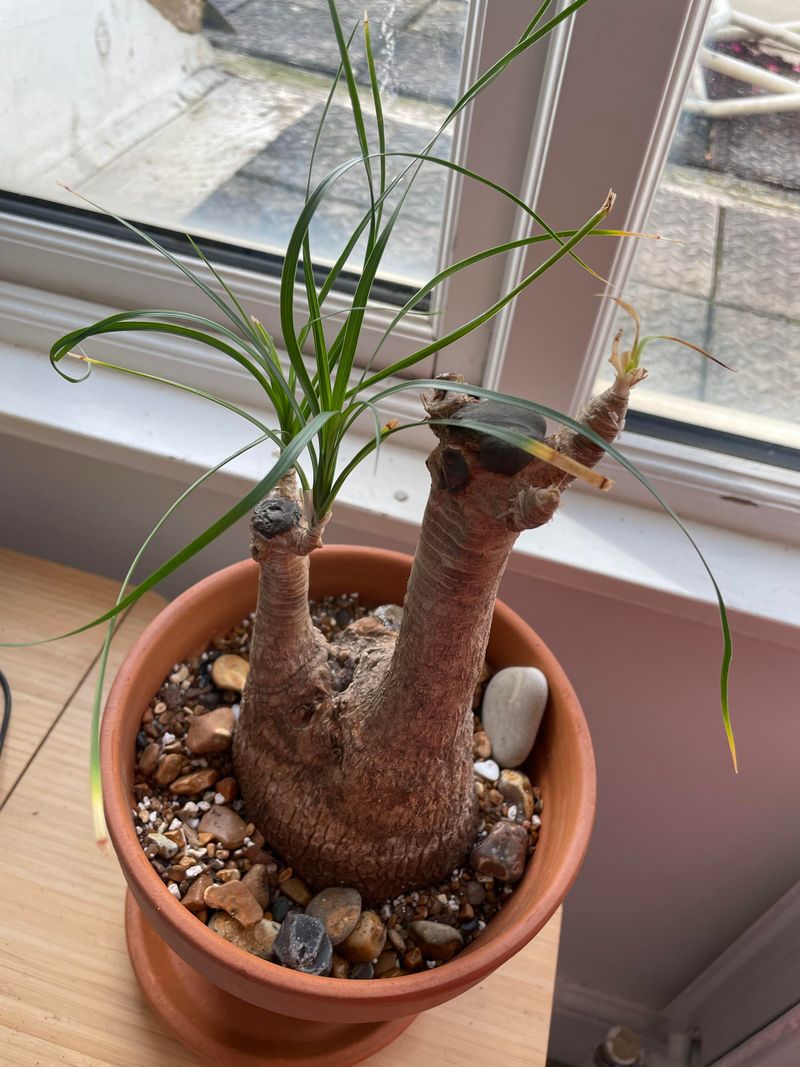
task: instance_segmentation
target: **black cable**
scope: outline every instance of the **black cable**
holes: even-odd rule
[[[2,720],[0,727],[0,756],[2,754],[11,714],[12,701],[11,690],[7,679],[4,673],[0,669],[0,689],[2,689],[4,706]]]

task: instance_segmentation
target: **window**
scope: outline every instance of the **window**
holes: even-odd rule
[[[779,3],[751,0],[747,3],[713,5],[645,229],[662,234],[661,242],[641,241],[636,248],[625,295],[642,316],[645,333],[676,335],[707,350],[733,368],[732,373],[675,345],[653,344],[646,355],[650,377],[634,394],[634,425],[686,439],[776,462],[797,463],[800,435],[800,51],[800,0]],[[621,311],[615,318],[614,327],[626,325]]]
[[[339,58],[326,0],[219,0],[204,4],[141,0],[118,6],[103,0],[34,0],[1,16],[0,55],[16,92],[6,114],[8,151],[0,164],[0,187],[5,189],[2,225],[5,278],[107,306],[174,306],[209,311],[175,271],[73,196],[64,185],[115,212],[144,224],[177,250],[181,230],[197,235],[212,260],[228,265],[226,276],[253,314],[278,336],[277,281],[283,248],[304,198],[309,152]],[[463,86],[512,45],[531,15],[525,6],[492,0],[378,0],[369,6],[371,36],[382,87],[389,148],[413,152],[425,146]],[[514,207],[488,190],[464,189],[451,171],[429,165],[417,180],[384,261],[364,339],[366,356],[392,316],[389,305],[401,302],[434,271],[444,256],[460,258],[511,233]],[[553,68],[567,41],[562,31],[545,47],[533,50],[484,94],[469,121],[458,120],[438,142],[436,153],[454,158],[515,190],[523,184],[532,129],[547,122]],[[466,319],[498,297],[505,267],[499,258],[456,278],[432,299],[433,317],[407,319],[377,360],[390,360]],[[363,171],[354,167],[324,203],[311,230],[313,259],[320,265],[333,262],[368,201]],[[335,99],[317,153],[315,179],[359,151],[343,85]],[[362,0],[338,0],[345,33],[357,27],[351,54],[368,122],[372,106],[360,23]],[[482,371],[491,334],[486,330],[463,341],[458,364],[475,379]],[[349,261],[351,282],[359,267],[358,247]],[[418,368],[425,375],[435,371],[433,358]],[[333,292],[329,310],[342,306]],[[520,92],[530,105],[516,107]],[[405,164],[392,159],[389,172]]]

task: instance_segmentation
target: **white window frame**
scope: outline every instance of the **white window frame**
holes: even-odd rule
[[[677,119],[691,64],[702,34],[711,0],[591,0],[574,19],[560,27],[545,46],[533,47],[482,95],[454,133],[455,159],[521,193],[555,227],[578,225],[596,210],[611,185],[619,197],[609,224],[636,230],[645,222]],[[9,342],[45,351],[54,338],[108,308],[171,306],[208,313],[205,298],[151,249],[10,214],[0,218],[0,323]],[[574,414],[592,390],[612,315],[612,302],[597,300],[598,283],[567,259],[533,285],[513,306],[444,355],[418,367],[420,374],[456,369],[470,379]],[[800,474],[627,432],[622,443],[659,490],[686,516],[794,542],[800,538]],[[445,313],[420,323],[405,322],[384,348],[385,359],[395,359],[483,309],[542,258],[536,252],[494,260],[453,280],[438,297]],[[183,380],[243,403],[253,399],[245,377],[222,366],[221,357],[168,338],[114,339],[110,349],[135,354],[139,368]],[[471,184],[452,180],[442,238],[449,262],[483,245],[528,232],[528,224],[503,198],[489,199]],[[508,48],[530,15],[529,6],[505,0],[475,0],[470,13],[471,50],[464,59],[464,83]],[[277,279],[227,266],[223,273],[249,310],[279,336],[276,314]],[[633,242],[597,238],[590,244],[592,266],[619,286],[624,283],[634,250]],[[365,318],[364,343],[370,351],[395,309],[375,306]],[[616,472],[618,498],[641,502],[648,500],[640,485]],[[392,415],[420,414],[416,398],[404,393],[386,407]],[[330,310],[345,302],[332,293]],[[533,114],[519,102],[535,99]]]
[[[618,199],[608,225],[636,231],[645,227],[667,155],[712,0],[606,0],[589,3],[577,15],[540,184],[537,208],[552,226],[577,225],[595,209],[612,186]],[[571,262],[563,261],[522,296],[496,332],[484,383],[507,393],[529,396],[566,413],[577,413],[592,391],[600,368],[608,356],[614,302],[596,298],[601,285]],[[800,473],[642,434],[624,432],[621,441],[624,450],[675,508],[687,517],[794,543],[800,541]],[[582,247],[593,267],[616,286],[624,288],[636,249],[636,241],[592,239]],[[606,466],[617,482],[614,493],[620,499],[653,506],[653,501],[639,483],[615,464]],[[527,269],[521,261],[507,279],[512,285]]]

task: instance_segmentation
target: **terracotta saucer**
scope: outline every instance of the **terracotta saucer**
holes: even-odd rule
[[[132,896],[128,891],[125,911],[127,943],[134,971],[150,1007],[187,1047],[216,1067],[267,1067],[296,1064],[308,1067],[347,1067],[361,1062],[390,1043],[414,1021],[415,1015],[400,1017],[383,1022],[347,1025],[295,1019],[262,1009],[234,997],[208,981],[181,959],[147,924]]]

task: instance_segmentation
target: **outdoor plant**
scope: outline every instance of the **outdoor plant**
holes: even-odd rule
[[[65,357],[75,356],[87,366],[144,377],[197,394],[253,422],[259,434],[246,449],[270,439],[278,453],[274,465],[238,503],[129,592],[128,585],[146,546],[185,498],[235,456],[229,456],[187,489],[155,526],[132,565],[115,606],[86,627],[108,622],[103,667],[119,613],[250,511],[252,552],[260,568],[259,599],[233,760],[250,816],[292,868],[313,884],[356,886],[368,900],[381,900],[410,886],[432,884],[462,860],[475,834],[471,699],[484,658],[498,585],[519,532],[548,523],[576,476],[604,491],[612,483],[591,470],[606,452],[637,477],[680,526],[679,520],[638,470],[612,444],[623,425],[630,391],[645,375],[640,358],[651,338],[636,336],[627,351],[616,338],[611,359],[615,382],[574,418],[529,400],[466,384],[456,373],[429,380],[398,380],[397,375],[480,327],[566,255],[588,270],[575,248],[586,237],[635,236],[602,226],[614,203],[610,193],[580,227],[556,232],[528,205],[498,184],[433,153],[437,137],[505,68],[588,2],[577,0],[550,18],[545,0],[515,44],[460,97],[431,141],[417,153],[394,153],[385,141],[381,100],[367,21],[362,24],[374,117],[366,116],[349,57],[360,27],[345,34],[334,0],[328,2],[342,61],[317,130],[315,150],[334,94],[344,81],[361,152],[315,184],[311,156],[306,199],[286,249],[280,288],[281,347],[245,309],[190,237],[189,242],[217,282],[213,288],[155,240],[125,222],[196,284],[213,304],[220,319],[161,308],[123,312],[71,332],[52,345],[51,363],[69,381],[81,381],[66,369]],[[439,439],[428,459],[431,487],[398,635],[378,626],[357,628],[347,639],[356,652],[353,677],[343,681],[336,670],[335,650],[312,624],[308,607],[309,557],[320,545],[337,496],[351,472],[392,436],[425,422]],[[447,168],[509,199],[532,219],[533,235],[499,244],[442,269],[400,307],[367,365],[358,371],[354,358],[378,270],[412,184],[423,165]],[[392,330],[450,276],[515,247],[542,244],[543,261],[513,289],[468,321],[381,370],[373,359]],[[116,332],[168,333],[211,347],[242,367],[253,380],[254,406],[268,405],[275,417],[269,425],[218,396],[83,354],[83,342]],[[336,263],[320,275],[314,270],[309,228],[315,213],[344,174],[363,171],[366,211]],[[363,267],[346,314],[337,319],[326,313],[326,301],[359,240],[365,240]],[[424,392],[425,416],[411,423],[381,422],[377,409],[389,396],[408,389]],[[736,763],[727,700],[730,636],[720,591],[703,559],[717,595],[723,631],[721,702],[725,731]],[[341,462],[342,444],[364,414],[374,419],[374,434],[348,462]],[[92,755],[94,804],[102,834],[97,745],[102,670],[95,708]],[[300,315],[295,289],[300,278],[308,313]],[[400,158],[401,171],[389,180],[388,161]],[[559,427],[547,434],[547,418]]]

